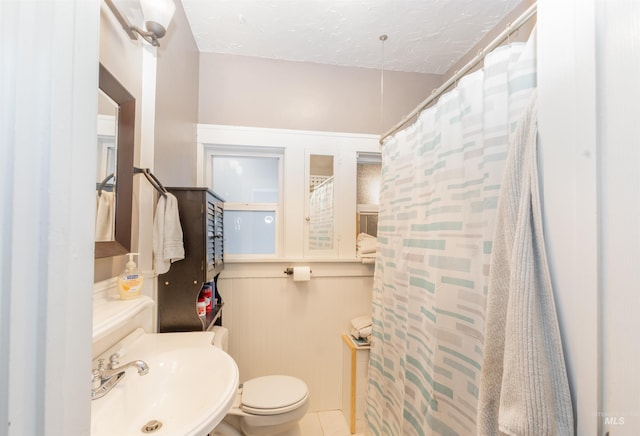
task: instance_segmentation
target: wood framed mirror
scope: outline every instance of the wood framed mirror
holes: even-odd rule
[[[115,220],[113,224],[113,240],[95,242],[95,258],[102,258],[122,255],[130,252],[131,240],[133,169],[134,139],[135,133],[135,99],[101,63],[99,69],[99,89],[112,100],[116,108],[115,147],[116,151],[114,177],[114,194]]]

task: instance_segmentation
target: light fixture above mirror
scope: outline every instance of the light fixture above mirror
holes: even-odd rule
[[[129,20],[119,11],[112,0],[104,0],[125,31],[131,39],[137,39],[139,34],[145,41],[156,47],[160,46],[158,40],[164,36],[175,11],[175,4],[173,0],[139,0],[142,13],[144,20],[144,26],[145,30],[138,26],[130,24]]]

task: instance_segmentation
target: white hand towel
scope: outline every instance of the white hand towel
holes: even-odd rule
[[[537,125],[535,92],[530,105],[524,113],[511,139],[499,200],[491,261],[486,313],[484,353],[478,403],[478,435],[491,436],[503,434],[522,436],[570,436],[574,432],[571,400],[559,329],[544,244],[537,175],[536,152]]]
[[[159,198],[154,219],[153,240],[154,268],[158,274],[166,273],[169,269],[171,263],[184,259],[185,251],[184,253],[183,234],[179,217],[178,202],[174,195],[167,193],[166,198],[162,196]]]
[[[113,192],[102,191],[101,195],[96,191],[96,210],[95,233],[95,241],[110,241],[114,240],[115,208],[115,196]]]
[[[360,257],[362,263],[365,264],[375,264],[376,259],[377,255],[376,253],[368,253],[364,254],[359,254],[358,257]]]
[[[376,253],[377,238],[373,236],[369,235],[365,233],[360,233],[357,238],[357,249],[358,255],[361,255],[371,253]]]
[[[360,328],[356,328],[352,327],[350,331],[350,334],[355,338],[363,338],[363,339],[371,335],[372,331],[372,326],[371,325],[364,327]]]

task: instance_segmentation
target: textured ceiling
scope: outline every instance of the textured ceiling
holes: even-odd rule
[[[522,0],[181,0],[200,51],[296,61],[371,68],[384,68],[389,70],[443,74]],[[384,47],[379,37],[383,34],[389,35]]]

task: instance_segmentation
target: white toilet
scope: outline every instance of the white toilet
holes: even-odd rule
[[[232,407],[223,421],[211,432],[209,436],[271,436],[295,434],[295,429],[298,425],[298,421],[304,416],[308,408],[308,402],[309,394],[307,385],[301,380],[294,377],[282,375],[272,375],[255,378],[244,382],[238,390]],[[215,326],[214,345],[226,351],[228,347],[228,330],[222,327]]]

